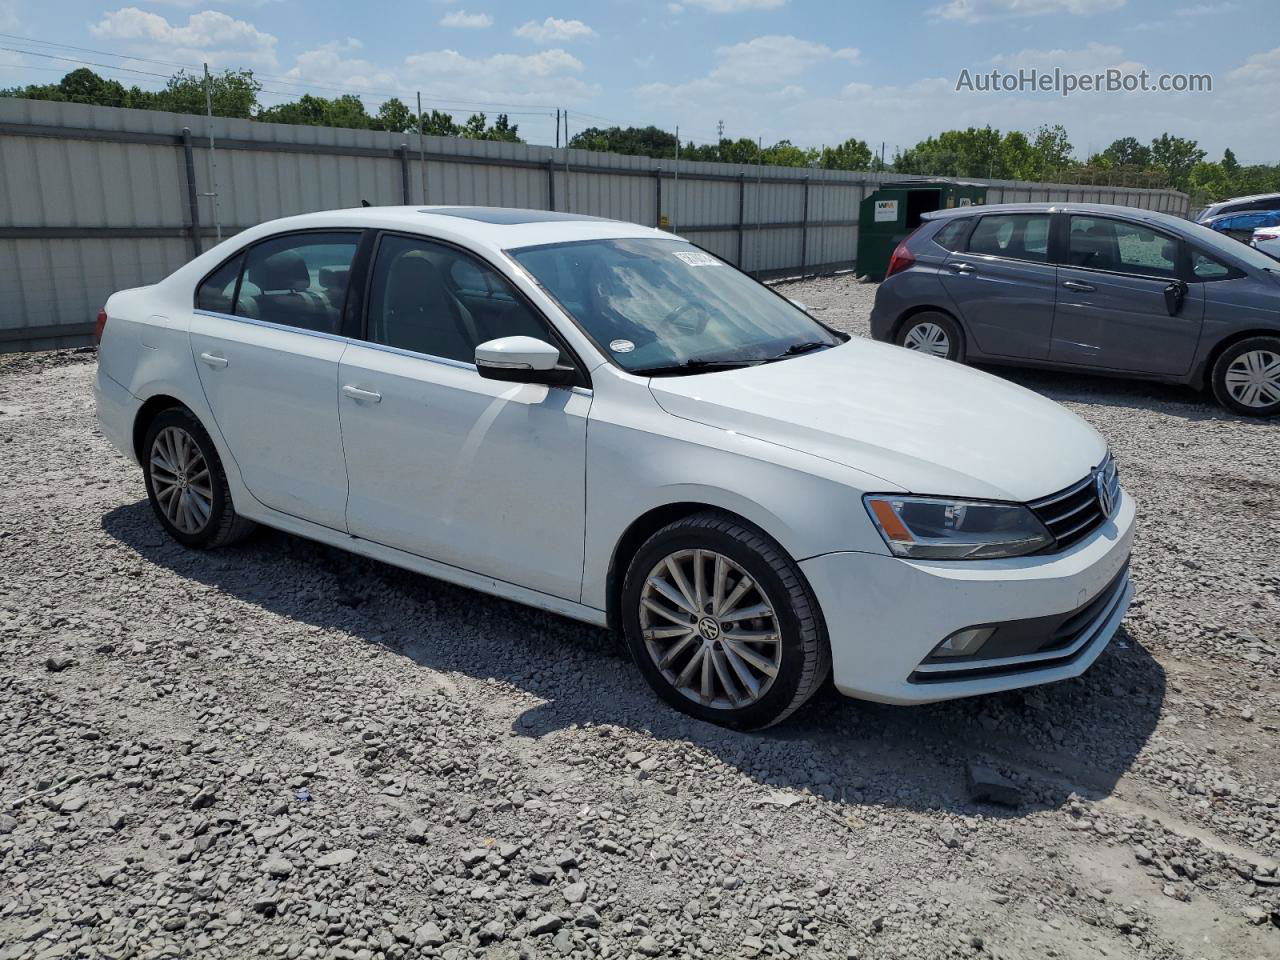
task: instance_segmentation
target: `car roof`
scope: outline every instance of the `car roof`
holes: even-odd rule
[[[1174,227],[1192,222],[1185,218],[1153,210],[1119,205],[1095,203],[1078,203],[1065,201],[1033,202],[993,204],[951,208],[922,213],[922,219],[929,220],[997,213],[1038,213],[1057,212],[1106,215],[1138,219]]]
[[[529,246],[595,239],[658,237],[673,240],[679,239],[668,232],[627,222],[573,213],[515,208],[470,206],[370,206],[309,213],[266,222],[245,232],[244,239],[255,239],[291,231],[330,228],[380,229],[423,234],[490,250],[496,252]]]
[[[1268,199],[1280,198],[1280,192],[1270,192],[1258,194],[1229,198],[1211,203],[1209,206],[1214,207],[1241,202],[1245,202]]]

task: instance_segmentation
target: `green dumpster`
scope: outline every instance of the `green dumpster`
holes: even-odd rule
[[[861,202],[860,208],[856,262],[857,273],[875,281],[883,280],[893,251],[900,242],[920,224],[923,214],[934,210],[985,204],[988,185],[946,178],[913,178],[885,183]]]

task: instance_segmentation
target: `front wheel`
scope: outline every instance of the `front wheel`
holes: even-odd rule
[[[1211,385],[1215,397],[1221,405],[1234,412],[1248,416],[1265,417],[1280,414],[1280,337],[1260,336],[1246,339],[1227,348],[1217,359],[1211,372]]]
[[[952,318],[938,311],[922,311],[903,322],[896,338],[897,344],[911,350],[948,360],[960,360],[962,355],[962,334]]]
[[[635,555],[625,577],[622,600],[625,637],[631,652],[646,679],[663,700],[690,716],[732,728],[757,730],[782,721],[813,695],[831,670],[827,633],[815,600],[798,567],[776,542],[762,532],[722,513],[708,511],[674,522],[653,535]]]

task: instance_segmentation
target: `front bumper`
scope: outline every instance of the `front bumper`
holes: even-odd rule
[[[800,563],[823,611],[831,643],[835,686],[846,695],[879,702],[913,704],[1002,691],[1079,676],[1094,662],[1119,627],[1134,592],[1125,568],[1132,548],[1135,511],[1134,500],[1123,490],[1113,517],[1091,535],[1060,554],[985,561],[914,561],[870,553],[836,553],[815,557]],[[994,659],[958,661],[942,670],[923,663],[939,643],[953,632],[974,626],[1031,620],[1079,612],[1084,616],[1069,639],[1050,651]]]
[[[126,389],[98,368],[94,390],[97,420],[102,433],[113,446],[132,461],[137,462],[132,440],[132,428],[141,402]]]

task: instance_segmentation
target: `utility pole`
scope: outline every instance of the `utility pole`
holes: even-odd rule
[[[717,122],[717,159],[722,161],[722,144],[725,125],[723,119],[722,119]]]
[[[564,118],[564,135],[565,149],[564,156],[565,178],[566,211],[571,211],[573,198],[569,159],[569,112],[566,107],[563,112]]]
[[[555,148],[559,149],[560,143],[560,109],[556,108],[556,123],[555,144]]]
[[[677,123],[675,130],[676,145],[675,146],[675,160],[673,180],[672,205],[672,214],[671,233],[677,232],[678,212],[679,161],[680,149],[680,142],[679,127]]]
[[[427,179],[425,153],[424,121],[423,116],[421,93],[417,91],[417,100],[418,126],[420,152],[420,169],[422,196],[422,203],[427,204]]]
[[[885,166],[885,143],[883,140],[882,143],[879,161],[879,172],[884,172]]]
[[[222,237],[220,221],[220,214],[216,175],[216,168],[211,79],[207,62],[203,63],[205,87],[208,130],[208,159],[209,191],[206,195],[211,197],[217,242],[221,241]]]

